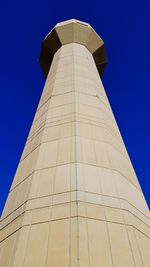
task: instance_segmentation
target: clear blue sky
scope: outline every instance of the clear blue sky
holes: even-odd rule
[[[1,120],[0,126],[0,213],[2,210],[19,161],[44,84],[44,80],[38,62],[41,41],[49,31],[56,23],[67,19],[74,18],[85,21],[91,24],[105,42],[107,52],[108,62],[103,79],[104,85],[129,154],[150,208],[150,101],[150,1],[128,0],[124,1],[116,0],[98,0],[88,1],[76,0],[64,1],[30,0],[23,1],[15,0],[13,1],[7,0],[1,3],[0,12],[0,113]]]

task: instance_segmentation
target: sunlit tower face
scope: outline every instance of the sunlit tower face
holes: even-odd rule
[[[135,173],[126,150],[101,81],[106,63],[105,44],[89,24],[75,20],[70,20],[58,24],[46,37],[43,42],[41,48],[40,62],[46,81],[43,91],[24,150],[5,205],[0,225],[0,266],[5,267],[98,267],[150,267],[150,228],[149,211]]]

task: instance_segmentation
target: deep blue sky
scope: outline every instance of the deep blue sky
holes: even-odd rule
[[[16,0],[12,1],[4,0],[0,7],[0,112],[1,120],[0,124],[1,128],[0,133],[0,213],[2,210],[14,175],[30,128],[31,124],[44,84],[44,80],[38,62],[41,41],[56,23],[67,19],[74,18],[90,23],[106,43],[108,62],[103,79],[104,85],[129,154],[150,208],[150,101],[150,1],[129,0],[124,1],[116,0],[100,0],[92,1],[72,0],[68,1],[28,0],[24,1]]]

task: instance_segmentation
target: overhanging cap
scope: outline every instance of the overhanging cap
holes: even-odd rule
[[[48,72],[54,55],[57,50],[63,45],[68,44],[73,42],[78,43],[85,46],[92,54],[96,64],[100,76],[102,76],[105,67],[107,62],[104,43],[103,41],[93,29],[90,25],[84,22],[73,19],[72,19],[56,24],[56,25],[52,30],[45,38],[42,43],[40,57],[40,64],[45,77],[47,77]]]

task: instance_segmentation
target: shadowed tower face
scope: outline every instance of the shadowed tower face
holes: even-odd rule
[[[42,43],[40,62],[43,71],[46,77],[46,82],[24,150],[14,179],[7,200],[0,223],[0,267],[6,267],[122,267],[150,267],[150,228],[149,211],[119,131],[100,78],[103,73],[106,62],[104,43],[91,27],[90,25],[76,20],[70,20],[57,24]]]

